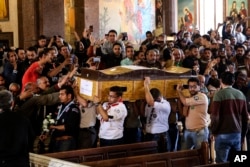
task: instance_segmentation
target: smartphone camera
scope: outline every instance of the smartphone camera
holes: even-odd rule
[[[93,32],[93,25],[90,25],[89,27],[89,31],[92,32]]]
[[[183,85],[183,89],[188,89],[190,87],[187,85]],[[177,86],[178,85],[174,85],[174,89],[176,90]]]
[[[97,63],[101,61],[100,57],[94,57],[93,60],[94,63]]]
[[[122,41],[124,41],[128,40],[128,37],[127,32],[123,32],[122,35],[123,36]]]

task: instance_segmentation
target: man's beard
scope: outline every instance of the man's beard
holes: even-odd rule
[[[190,91],[190,94],[193,96],[197,94],[199,92],[195,91]]]

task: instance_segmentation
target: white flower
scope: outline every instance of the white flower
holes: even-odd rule
[[[43,132],[49,132],[49,126],[55,123],[55,120],[51,118],[52,116],[52,115],[50,112],[49,115],[47,115],[45,119],[43,121],[43,127],[42,125]]]

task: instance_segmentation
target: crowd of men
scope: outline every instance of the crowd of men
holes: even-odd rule
[[[201,34],[196,30],[191,32],[185,28],[176,33],[167,34],[175,39],[167,42],[166,33],[155,37],[152,31],[146,31],[146,38],[141,44],[139,49],[135,51],[133,44],[127,40],[123,41],[122,34],[118,35],[115,30],[110,30],[103,40],[96,40],[88,29],[84,29],[82,37],[75,33],[76,40],[74,48],[59,35],[53,36],[49,41],[43,34],[39,38],[37,44],[26,49],[22,48],[0,48],[1,67],[0,82],[0,119],[12,120],[13,128],[21,127],[30,129],[27,141],[30,145],[25,147],[26,153],[33,150],[35,136],[39,136],[39,153],[63,151],[101,146],[105,146],[154,140],[158,142],[159,152],[174,151],[201,147],[201,142],[215,140],[216,162],[224,162],[228,160],[228,154],[230,150],[241,150],[245,136],[250,146],[250,138],[247,134],[250,105],[249,79],[250,75],[250,28],[243,27],[241,22],[232,22],[228,20],[217,26],[223,26],[222,33],[212,29],[206,34]],[[187,85],[178,84],[176,90],[179,98],[171,99],[165,99],[159,89],[150,87],[150,78],[146,76],[144,81],[145,99],[130,102],[122,100],[123,91],[118,85],[110,87],[107,102],[101,102],[100,97],[95,97],[92,102],[82,98],[79,93],[79,88],[75,81],[74,75],[80,72],[82,68],[89,68],[93,70],[100,70],[122,65],[135,65],[163,69],[173,66],[189,68],[193,76],[188,80]],[[11,136],[2,137],[3,133],[1,133],[0,147],[0,161],[8,164],[13,160],[4,155],[9,155],[18,159],[19,152],[15,151],[20,147],[13,148],[9,142]],[[44,140],[50,136],[49,151],[41,148]],[[177,121],[183,122],[184,136],[180,135]],[[44,121],[50,113],[55,122],[45,124]],[[20,121],[14,122],[16,116],[11,116],[10,111],[20,115]],[[183,89],[189,89],[189,98],[183,94]],[[1,130],[6,125],[1,121]],[[18,140],[13,142],[26,143]],[[9,130],[3,130],[7,135]],[[10,115],[4,116],[7,112]],[[19,122],[24,119],[24,123]],[[11,154],[6,154],[10,150]]]

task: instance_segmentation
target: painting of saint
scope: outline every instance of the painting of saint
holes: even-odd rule
[[[163,13],[162,4],[162,0],[156,0],[156,27],[158,28],[163,27]]]
[[[3,20],[8,20],[9,15],[8,10],[8,0],[0,0],[0,21]]]
[[[241,5],[239,13],[242,19],[245,19],[247,16],[247,12],[246,5],[244,1],[243,2],[242,0]]]
[[[237,17],[238,13],[236,1],[233,1],[232,4],[230,11],[230,12],[229,16],[235,18]]]
[[[190,12],[188,8],[184,8],[184,24],[187,28],[188,29],[193,28],[191,27],[193,24],[193,16],[191,12]]]
[[[193,27],[195,23],[194,14],[194,1],[178,0],[178,20],[179,30],[181,29],[185,29],[187,31],[191,32],[193,31]]]

